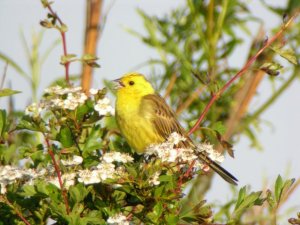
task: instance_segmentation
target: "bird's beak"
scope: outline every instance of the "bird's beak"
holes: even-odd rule
[[[119,89],[123,87],[124,87],[126,86],[122,83],[121,79],[115,79],[117,80],[113,80],[115,87],[114,85],[114,89]]]

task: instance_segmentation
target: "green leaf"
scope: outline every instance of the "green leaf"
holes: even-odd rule
[[[164,194],[165,187],[162,185],[163,186],[159,186],[155,188],[154,192],[154,196],[159,198],[160,197]]]
[[[63,65],[65,65],[67,63],[74,61],[78,60],[77,59],[75,54],[67,54],[69,55],[64,56],[66,55],[61,56],[61,61],[59,62]]]
[[[17,129],[25,129],[33,131],[40,131],[40,129],[34,122],[31,117],[27,116],[23,116],[19,123],[17,125]]]
[[[41,0],[41,2],[44,8],[45,8],[52,4],[52,2],[50,2],[47,0]]]
[[[294,183],[295,181],[294,177],[293,179],[290,179],[286,181],[285,182],[282,189],[282,197],[285,193],[286,195],[286,193]]]
[[[106,224],[106,222],[102,217],[102,212],[97,210],[91,210],[93,211],[89,211],[87,215],[85,215],[82,219],[81,217],[81,221],[87,224],[91,225]]]
[[[291,63],[295,65],[298,65],[297,58],[295,52],[291,49],[284,49],[280,46],[275,46],[270,48],[282,57],[287,60]]]
[[[103,132],[99,125],[95,126],[94,126],[90,132],[90,133],[87,138],[85,144],[83,148],[83,153],[85,156],[92,152],[93,151],[97,149],[101,149],[102,145],[101,141],[101,137]]]
[[[283,182],[282,177],[279,175],[276,180],[275,185],[275,199],[277,203],[278,204],[279,204],[282,198],[282,196],[284,196],[293,184],[295,181],[295,179],[290,179]]]
[[[275,183],[275,198],[276,202],[279,202],[283,186],[283,181],[281,176],[279,174],[278,176]]]
[[[246,186],[245,186],[241,188],[239,192],[238,198],[236,204],[235,209],[237,209],[243,201],[246,195]]]
[[[72,146],[74,143],[73,139],[72,132],[69,127],[63,126],[62,128],[61,126],[60,133],[59,131],[57,139],[62,143],[63,147],[67,148]]]
[[[0,112],[0,137],[3,137],[3,135],[6,129],[6,111],[1,109]]]
[[[170,182],[174,180],[173,175],[162,175],[160,176],[159,177],[159,181],[164,182]]]
[[[87,104],[89,104],[89,102],[86,102],[86,104],[80,105],[76,110],[76,117],[77,121],[82,121],[86,114],[87,113],[91,110],[90,109]]]
[[[267,195],[267,198],[266,196],[267,201],[271,208],[272,209],[274,209],[276,205],[276,203],[273,197],[273,195],[271,191],[269,190],[266,191]]]
[[[274,62],[270,62],[272,63],[264,63],[260,68],[260,70],[264,71],[266,73],[271,76],[277,76],[281,73],[278,71],[284,67],[278,63]]]
[[[158,202],[154,207],[153,209],[156,216],[158,218],[162,215],[164,208],[163,210],[163,206],[162,202]]]
[[[261,205],[263,201],[261,201],[260,197],[263,191],[253,192],[248,195],[245,194],[245,187],[243,187],[240,191],[238,199],[234,212],[233,211],[234,218],[239,218],[242,214],[246,210],[254,205]]]
[[[23,191],[23,192],[20,193],[21,196],[26,197],[31,197],[37,194],[37,193],[34,186],[32,185],[25,185],[22,187]]]
[[[1,89],[0,92],[0,97],[9,96],[16,94],[21,93],[21,91],[14,90],[6,88],[5,89]]]
[[[138,172],[137,167],[136,169],[133,165],[132,167],[131,164],[125,164],[126,170],[131,176],[136,177],[137,177],[137,170]]]
[[[98,59],[97,56],[96,56],[92,54],[85,54],[84,56],[83,54],[82,60],[85,61],[91,61],[89,60],[93,61]]]
[[[69,188],[69,192],[70,198],[71,199],[73,203],[79,203],[83,201],[89,192],[88,191],[82,183],[78,183],[76,186],[72,186]]]
[[[223,123],[222,121],[219,121],[217,122],[212,125],[212,129],[216,131],[222,135],[226,132],[226,128]]]
[[[179,217],[176,215],[172,214],[168,214],[167,216],[166,214],[166,220],[167,224],[179,224]]]

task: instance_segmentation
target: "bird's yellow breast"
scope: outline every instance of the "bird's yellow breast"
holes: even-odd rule
[[[119,92],[117,93],[116,110],[116,119],[119,127],[123,135],[126,139],[129,145],[133,148],[139,153],[144,152],[146,148],[151,144],[163,142],[163,138],[158,135],[154,128],[152,121],[151,115],[146,115],[140,107],[141,107],[142,96],[133,96],[127,93],[126,94]]]

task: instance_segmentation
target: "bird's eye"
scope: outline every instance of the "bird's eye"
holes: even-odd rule
[[[132,85],[130,86],[134,85],[134,81],[129,81],[129,85]]]

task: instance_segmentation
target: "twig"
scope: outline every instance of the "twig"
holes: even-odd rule
[[[217,92],[212,95],[212,97],[209,102],[206,106],[204,110],[201,114],[194,126],[192,127],[188,133],[188,135],[190,135],[197,130],[197,129],[213,104],[235,80],[242,76],[256,60],[265,50],[267,48],[282,35],[282,34],[288,27],[297,16],[298,16],[299,12],[296,12],[283,26],[270,40],[266,41],[264,45],[254,56],[250,58],[243,68],[233,77]]]
[[[62,38],[63,52],[65,57],[67,57],[68,53],[67,54],[67,50],[66,33],[63,29],[60,29],[61,36]],[[47,4],[47,7],[50,12],[52,16],[56,18],[61,26],[65,26],[65,25],[58,15],[54,12],[50,4]],[[68,61],[64,64],[65,68],[65,75],[66,81],[69,85],[69,70],[70,62]]]
[[[170,97],[169,96],[174,86],[177,79],[176,73],[173,73],[171,76],[170,81],[169,79],[169,83],[166,89],[166,91],[164,95],[164,98]]]
[[[15,208],[13,204],[4,196],[2,197],[4,198],[2,198],[7,205],[11,207],[22,221],[27,225],[31,225],[29,221],[25,218],[19,210]]]
[[[64,201],[66,208],[66,209],[68,216],[70,212],[69,205],[67,197],[63,184],[61,176],[61,172],[58,164],[55,158],[54,152],[52,151],[49,140],[46,136],[45,139],[48,148],[48,152],[51,158],[57,175],[60,187]]]

